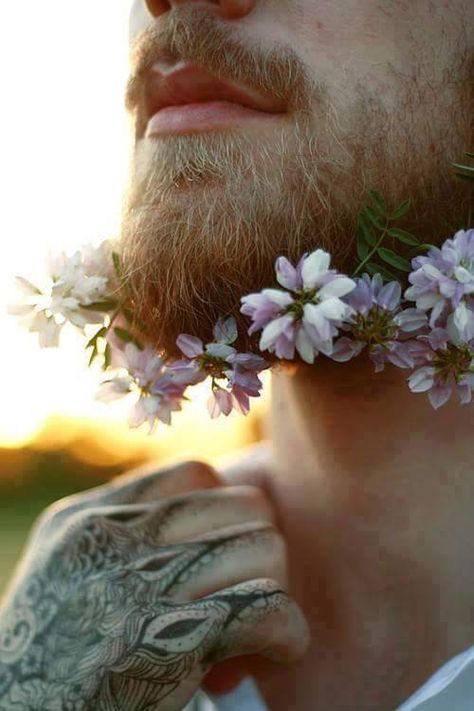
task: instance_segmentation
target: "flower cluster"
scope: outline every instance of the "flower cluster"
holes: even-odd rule
[[[405,294],[406,298],[416,302],[417,308],[425,312],[429,323],[430,332],[418,338],[417,348],[414,354],[418,368],[410,377],[409,382],[412,392],[427,392],[434,407],[439,407],[448,401],[453,393],[457,393],[462,404],[471,402],[474,389],[474,229],[466,231],[461,230],[439,248],[432,248],[426,256],[417,257],[413,262],[414,271],[409,276],[410,285]]]
[[[64,254],[50,260],[47,279],[41,287],[22,277],[17,277],[17,285],[22,297],[22,303],[9,306],[9,313],[19,317],[28,330],[38,333],[40,347],[58,347],[60,332],[65,324],[70,323],[82,331],[87,324],[103,323],[105,314],[117,306],[116,298],[117,284],[113,266],[112,247],[110,241],[105,241],[97,249],[89,245],[71,256]]]
[[[474,230],[460,231],[441,246],[413,259],[408,288],[403,296],[401,285],[396,279],[385,281],[369,264],[372,273],[352,278],[331,268],[331,256],[321,248],[303,256],[295,267],[285,256],[276,260],[276,286],[242,297],[241,312],[250,319],[249,335],[260,334],[259,349],[287,362],[298,358],[311,365],[320,354],[339,362],[349,361],[366,350],[378,373],[388,364],[410,371],[407,384],[414,393],[426,392],[434,408],[440,407],[456,392],[462,404],[471,402],[474,389]],[[91,362],[100,357],[107,377],[99,389],[98,398],[107,402],[128,395],[135,396],[129,424],[134,427],[147,423],[152,432],[158,421],[170,424],[172,413],[181,410],[188,388],[209,379],[211,391],[208,407],[211,417],[227,416],[234,410],[248,414],[251,398],[259,397],[262,389],[260,374],[270,366],[261,354],[237,351],[238,331],[235,318],[220,319],[213,330],[214,342],[206,344],[195,335],[183,334],[176,341],[182,357],[173,359],[146,344],[146,334],[135,334],[131,305],[121,299],[120,261],[108,241],[95,249],[88,247],[70,257],[63,255],[52,263],[47,284],[43,289],[23,278],[17,279],[25,300],[10,309],[32,331],[38,332],[41,346],[57,346],[61,329],[68,323],[83,331],[91,324],[99,325],[86,347],[92,349]],[[391,229],[394,236],[412,245],[414,238],[400,230]],[[381,255],[395,263],[388,249]]]
[[[401,308],[402,288],[398,282],[383,283],[382,277],[378,274],[371,278],[366,274],[357,280],[357,286],[349,295],[347,299],[352,314],[342,328],[351,334],[340,337],[335,344],[331,357],[336,361],[345,362],[360,354],[366,347],[377,372],[383,371],[386,362],[401,368],[413,368],[415,363],[412,351],[414,340],[408,336],[420,331],[426,326],[427,318],[424,312],[413,308]]]
[[[371,277],[367,274],[353,280],[330,269],[330,255],[320,250],[304,256],[295,268],[284,258],[277,259],[276,278],[280,288],[268,289],[242,298],[242,312],[253,320],[249,334],[261,332],[260,349],[272,351],[279,359],[294,360],[296,351],[306,363],[313,363],[319,353],[339,362],[347,362],[366,349],[378,372],[383,370],[386,363],[412,371],[407,381],[412,392],[426,392],[433,407],[437,408],[446,403],[455,391],[463,404],[470,402],[474,391],[474,230],[459,232],[439,249],[431,248],[427,255],[414,258],[409,278],[410,286],[402,297],[402,286],[397,280],[384,283],[380,273]]]
[[[117,369],[113,377],[104,381],[99,388],[97,398],[107,403],[134,392],[138,396],[129,418],[130,427],[138,427],[146,422],[151,433],[154,429],[158,420],[166,424],[171,424],[171,413],[180,410],[186,386],[174,380],[166,364],[166,359],[157,355],[152,347],[141,348],[130,341],[121,349],[117,349],[114,353],[114,364]]]
[[[209,411],[213,419],[221,414],[228,416],[234,409],[246,415],[250,409],[250,397],[260,397],[262,386],[259,374],[269,366],[262,357],[252,353],[239,353],[232,346],[238,336],[235,318],[218,321],[214,331],[215,342],[206,345],[199,339],[190,335],[181,335],[178,339],[178,345],[184,357],[177,359],[171,359],[157,353],[149,346],[143,347],[138,343],[124,340],[126,332],[121,328],[110,331],[106,337],[111,348],[111,364],[115,372],[113,376],[102,383],[97,398],[108,403],[131,393],[137,397],[129,419],[130,427],[137,427],[147,421],[151,433],[158,421],[170,425],[172,412],[181,410],[187,388],[211,378],[211,396],[209,400]]]
[[[246,415],[250,409],[250,397],[260,397],[262,386],[259,373],[268,368],[267,362],[259,355],[252,353],[240,353],[232,346],[239,337],[234,317],[226,320],[219,320],[214,330],[214,342],[206,345],[199,339],[190,335],[182,335],[178,337],[177,344],[184,356],[183,360],[174,361],[170,366],[178,380],[186,385],[192,385],[210,378],[212,393],[208,406],[211,417],[215,418],[221,414],[228,415],[235,409]]]
[[[309,255],[304,255],[295,268],[284,256],[278,259],[276,265],[276,277],[278,282],[284,289],[266,289],[259,293],[251,294],[242,298],[242,313],[250,317],[253,322],[249,330],[249,335],[262,330],[259,349],[273,352],[278,359],[294,360],[296,350],[305,363],[312,364],[319,353],[331,355],[333,348],[333,338],[338,334],[338,329],[351,313],[350,307],[341,298],[353,290],[356,285],[354,281],[330,268],[331,256],[326,252],[319,249]]]

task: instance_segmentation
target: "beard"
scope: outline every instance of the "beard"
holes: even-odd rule
[[[412,207],[406,226],[424,242],[438,243],[455,231],[467,210],[468,192],[453,176],[449,163],[460,158],[472,143],[472,62],[465,56],[452,69],[453,89],[440,91],[436,99],[430,86],[430,111],[426,110],[421,88],[408,81],[399,87],[396,117],[366,87],[358,86],[349,110],[342,110],[331,97],[330,87],[314,84],[298,57],[288,48],[265,53],[247,49],[201,10],[183,6],[145,32],[139,39],[134,55],[136,69],[127,89],[128,108],[136,110],[136,135],[122,220],[121,249],[126,286],[138,324],[152,345],[174,356],[177,352],[176,339],[181,332],[197,335],[206,342],[212,341],[212,329],[219,317],[235,316],[239,326],[239,348],[255,346],[245,333],[249,323],[239,314],[241,296],[275,285],[274,262],[279,255],[296,262],[304,253],[321,247],[331,252],[334,266],[349,273],[354,264],[358,214],[371,188],[378,188],[393,208],[409,196]],[[146,140],[143,75],[157,56],[194,62],[228,80],[235,80],[284,100],[289,112],[281,120],[249,129]]]

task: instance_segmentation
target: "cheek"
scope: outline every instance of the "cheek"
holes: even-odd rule
[[[288,14],[286,28],[288,42],[295,48],[316,82],[322,84],[333,100],[352,102],[361,86],[390,104],[390,96],[396,92],[396,70],[402,74],[408,72],[406,48],[410,29],[398,10],[392,11],[393,2],[370,0],[325,0],[319,3],[312,0],[294,0]]]

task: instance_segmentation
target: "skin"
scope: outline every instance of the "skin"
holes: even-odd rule
[[[216,474],[206,466],[191,462],[159,473],[135,473],[80,496],[64,500],[45,513],[35,527],[26,556],[0,612],[0,708],[25,710],[82,709],[154,709],[178,711],[189,701],[212,666],[228,658],[260,653],[277,661],[288,662],[303,654],[309,635],[301,612],[287,594],[286,563],[283,539],[275,529],[271,509],[259,489],[248,486],[221,488]]]
[[[474,414],[452,404],[435,415],[423,398],[408,393],[403,373],[391,370],[375,377],[364,359],[346,366],[322,361],[314,368],[274,374],[270,446],[250,454],[219,475],[193,462],[159,474],[139,474],[58,504],[39,521],[0,613],[0,709],[181,709],[201,683],[222,691],[250,670],[272,711],[294,711],[391,710],[400,704],[442,663],[472,644],[472,510],[474,505],[472,435]],[[193,4],[229,27],[236,41],[270,50],[283,44],[291,47],[316,83],[322,84],[335,110],[342,137],[358,130],[360,96],[381,106],[387,116],[399,117],[399,96],[407,76],[422,92],[402,123],[413,138],[408,148],[420,163],[429,155],[434,172],[472,138],[467,129],[458,136],[454,66],[473,50],[474,14],[472,3],[459,0],[444,3],[361,0],[215,0]],[[131,42],[147,27],[188,6],[192,0],[136,0],[131,13]],[[243,127],[247,140],[268,141],[291,134],[291,118]],[[168,192],[166,198],[182,209],[215,193],[216,185],[195,181],[191,190]],[[399,140],[395,165],[404,165],[408,146]],[[395,169],[387,176],[395,192],[401,173]],[[312,640],[309,646],[303,614],[308,622]],[[292,662],[286,669],[273,662]]]

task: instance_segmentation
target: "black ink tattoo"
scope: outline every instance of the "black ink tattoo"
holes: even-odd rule
[[[61,513],[56,522],[46,521],[36,531],[24,564],[0,612],[0,710],[5,711],[139,711],[146,709],[177,711],[186,705],[212,664],[229,654],[242,625],[254,626],[272,611],[288,604],[286,594],[273,584],[255,580],[194,600],[182,595],[188,583],[238,545],[249,545],[252,536],[265,535],[265,531],[259,530],[170,545],[163,544],[164,534],[174,517],[181,515],[180,504],[175,501],[169,505],[82,510],[76,505]]]

